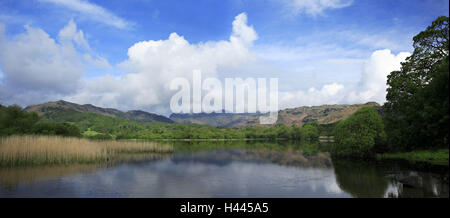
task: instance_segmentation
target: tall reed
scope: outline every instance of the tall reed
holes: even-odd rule
[[[57,164],[82,163],[90,163],[108,161],[114,154],[123,153],[160,152],[170,152],[173,150],[172,146],[166,145],[162,145],[151,142],[125,141],[115,141],[109,140],[101,141],[97,141],[81,138],[76,138],[53,136],[11,136],[0,138],[0,165],[5,166],[30,165]]]

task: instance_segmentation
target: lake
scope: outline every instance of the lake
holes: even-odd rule
[[[449,197],[448,187],[448,169],[444,172],[422,171],[400,163],[370,163],[336,160],[332,159],[326,151],[328,144],[308,145],[291,142],[264,142],[241,141],[219,142],[208,141],[198,142],[178,142],[159,142],[174,144],[175,152],[168,154],[129,154],[118,157],[106,164],[0,168],[0,197],[203,197],[314,197],[348,198],[355,197]]]

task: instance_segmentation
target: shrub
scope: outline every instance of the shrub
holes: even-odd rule
[[[350,157],[365,159],[375,157],[374,153],[377,146],[381,147],[385,144],[386,138],[386,134],[384,130],[384,125],[381,117],[373,107],[366,107],[362,108],[352,115],[338,123],[335,129],[335,142],[332,149],[333,156]]]

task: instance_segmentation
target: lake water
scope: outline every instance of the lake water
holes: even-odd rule
[[[278,143],[268,142],[203,142],[199,143],[189,142],[172,142],[176,148],[174,154],[148,154],[124,155],[105,165],[81,165],[14,168],[0,168],[0,197],[345,197],[448,197],[448,173],[421,172],[402,165],[392,163],[388,164],[354,162],[333,160],[329,154],[313,147],[289,142]]]

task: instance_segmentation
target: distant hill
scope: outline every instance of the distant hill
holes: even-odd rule
[[[347,117],[354,113],[359,109],[366,106],[370,106],[379,109],[380,105],[374,102],[370,102],[365,104],[343,105],[328,105],[307,107],[307,106],[288,109],[280,110],[278,116],[277,124],[284,124],[291,127],[294,124],[302,127],[305,123],[318,121],[321,124],[329,124],[334,123]],[[218,127],[239,127],[237,128],[253,126],[259,126],[259,117],[263,114],[241,114],[219,113],[212,113],[208,114],[204,113],[198,114],[173,114],[169,117],[177,123],[191,123],[215,126]]]
[[[82,105],[60,100],[61,101],[51,102],[26,107],[25,110],[31,112],[36,112],[46,120],[60,122],[73,122],[80,123],[82,120],[91,119],[93,115],[100,115],[106,118],[100,118],[104,121],[107,117],[116,118],[123,120],[144,123],[160,122],[167,123],[197,124],[206,125],[217,127],[226,127],[243,128],[253,126],[260,126],[259,121],[259,117],[265,114],[257,113],[245,113],[241,114],[221,113],[177,114],[173,114],[168,118],[164,116],[137,110],[133,110],[126,112],[110,108],[103,108],[88,104]],[[305,123],[318,121],[321,124],[329,124],[334,123],[347,117],[354,113],[359,109],[365,106],[375,107],[379,111],[380,105],[374,102],[370,102],[365,104],[343,105],[327,105],[307,107],[307,106],[288,109],[280,110],[278,116],[277,124],[284,124],[288,126],[297,125],[302,127]]]
[[[133,121],[141,123],[162,122],[169,123],[173,123],[173,121],[167,117],[142,111],[136,110],[132,110],[127,112],[123,112],[119,110],[110,108],[103,108],[99,107],[89,104],[81,105],[61,100],[60,101],[44,103],[45,104],[34,105],[26,107],[25,110],[29,112],[37,112],[41,116],[48,120],[53,121],[65,121],[63,115],[72,114],[89,113],[98,114],[115,118],[119,118],[124,119],[129,121]]]
[[[177,123],[190,124],[199,124],[212,126],[219,127],[242,127],[251,126],[253,121],[260,118],[258,117],[262,114],[243,114],[221,113],[200,113],[196,114],[172,114],[169,118]]]

